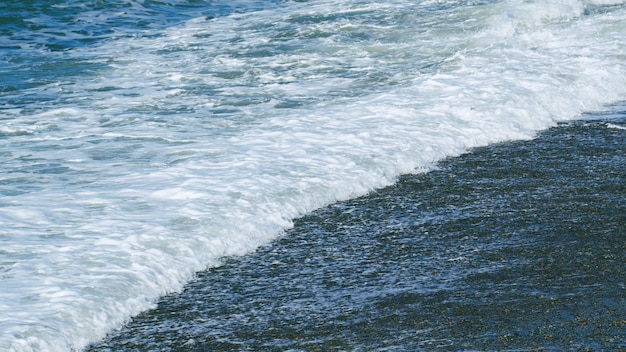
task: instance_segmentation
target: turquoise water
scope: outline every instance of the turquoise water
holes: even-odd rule
[[[6,1],[0,4],[0,290],[0,351],[79,351],[155,307],[162,297],[173,297],[197,281],[198,273],[221,269],[235,257],[249,255],[295,236],[294,223],[316,210],[349,201],[403,181],[406,175],[436,175],[441,161],[502,142],[532,140],[540,131],[583,118],[585,113],[615,112],[616,116],[604,116],[607,130],[621,131],[620,109],[612,105],[626,100],[625,7],[620,0],[525,1],[388,1],[132,1]],[[454,281],[456,273],[442,271],[440,281]]]

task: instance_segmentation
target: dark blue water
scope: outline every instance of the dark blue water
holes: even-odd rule
[[[76,352],[93,343],[92,350],[248,350],[579,349],[618,349],[623,347],[623,187],[623,107],[615,105],[626,100],[626,7],[623,1],[572,0],[556,2],[505,0],[378,1],[366,0],[267,1],[129,0],[63,1],[35,0],[0,2],[0,352]]]
[[[552,351],[575,350],[617,351],[626,349],[626,230],[626,112],[617,112],[618,119],[595,119],[566,123],[540,134],[535,140],[502,144],[476,149],[467,154],[440,162],[438,171],[402,177],[396,185],[373,192],[367,196],[329,206],[297,220],[295,226],[284,237],[250,255],[225,260],[223,266],[203,272],[179,294],[164,297],[155,309],[142,314],[121,330],[87,351],[328,351],[337,350],[356,351],[469,350]]]
[[[62,3],[44,0],[11,1],[0,2],[0,48],[4,65],[0,70],[0,92],[5,92],[30,88],[65,80],[69,77],[76,76],[93,75],[107,66],[106,64],[89,62],[88,58],[71,58],[64,54],[73,49],[87,47],[122,38],[160,35],[153,32],[169,27],[178,25],[189,19],[200,17],[209,19],[235,13],[271,8],[279,5],[283,1],[170,1],[67,1]]]

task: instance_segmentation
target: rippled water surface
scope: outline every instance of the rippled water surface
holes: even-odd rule
[[[466,335],[495,346],[502,318],[519,315],[511,303],[510,313],[477,323],[469,318],[478,305],[530,296],[538,302],[569,302],[573,279],[598,294],[595,281],[603,274],[571,274],[603,256],[585,246],[585,230],[608,229],[620,218],[619,183],[620,152],[587,187],[592,165],[605,157],[595,145],[550,158],[540,144],[514,144],[531,155],[529,167],[521,168],[524,153],[473,159],[509,141],[529,141],[542,131],[560,125],[561,137],[563,148],[595,131],[616,139],[623,135],[620,102],[626,101],[626,3],[622,0],[388,0],[269,0],[93,0],[0,1],[0,352],[62,352],[83,350],[145,311],[149,318],[161,298],[178,300],[176,294],[199,285],[212,292],[182,302],[216,300],[211,309],[226,309],[226,314],[203,313],[204,323],[191,324],[191,317],[172,320],[183,330],[150,331],[137,349],[171,345],[202,346],[216,342],[247,348],[304,348],[305,344],[354,348],[463,344],[451,331],[476,330]],[[512,336],[535,336],[551,329],[534,323],[537,307],[525,326],[506,330]],[[219,288],[225,280],[258,293],[256,298],[242,300]],[[575,171],[550,172],[556,161],[586,162]],[[563,274],[534,282],[542,266],[551,270],[562,265]],[[602,122],[567,124],[603,110]],[[562,283],[563,292],[543,291],[541,282]],[[577,331],[572,341],[607,343]],[[167,337],[184,330],[199,332],[192,337]],[[400,179],[401,198],[388,196]],[[286,289],[268,291],[264,286],[283,282]],[[528,274],[529,285],[518,279],[520,270]],[[409,312],[423,307],[424,320]],[[255,267],[253,279],[243,266]],[[507,191],[488,191],[491,184]],[[601,304],[620,304],[610,297]],[[603,245],[598,234],[591,244]],[[218,319],[236,319],[233,326]]]
[[[273,244],[244,257],[227,259],[223,266],[202,273],[182,293],[165,297],[155,309],[140,315],[131,324],[88,351],[180,351],[273,350],[277,351],[466,350],[621,350],[626,348],[626,285],[624,273],[626,262],[626,119],[622,111],[620,118],[576,121],[545,131],[536,140],[484,147],[440,163],[437,171],[403,177],[398,184],[375,192],[367,196],[329,206],[297,220],[294,228]]]

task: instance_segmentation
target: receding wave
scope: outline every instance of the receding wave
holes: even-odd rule
[[[153,305],[160,296],[180,290],[199,270],[218,265],[224,256],[246,254],[278,237],[299,216],[330,203],[361,195],[394,182],[400,174],[428,171],[441,159],[467,152],[470,148],[507,140],[532,138],[537,131],[626,99],[626,7],[619,1],[573,1],[547,2],[521,1],[436,1],[408,2],[333,1],[293,2],[208,14],[209,10],[152,28],[149,24],[129,29],[125,19],[108,18],[106,23],[126,28],[123,35],[95,32],[99,40],[69,44],[59,50],[38,46],[39,34],[24,48],[26,60],[36,60],[41,76],[0,92],[4,107],[0,132],[2,170],[0,174],[0,248],[0,349],[10,351],[60,351],[80,349]],[[4,57],[16,69],[24,66],[13,52]],[[27,37],[28,29],[11,29]],[[44,41],[58,42],[62,34]]]

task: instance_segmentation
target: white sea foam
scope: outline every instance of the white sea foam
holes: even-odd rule
[[[624,130],[626,130],[626,127],[619,125],[608,123],[607,126],[609,128]]]
[[[601,11],[587,11],[590,6],[616,5],[616,1],[571,1],[559,2],[504,1],[480,6],[459,5],[467,2],[414,2],[322,1],[208,19],[200,16],[181,25],[108,40],[103,44],[67,51],[74,58],[108,65],[96,75],[59,79],[61,83],[33,88],[27,92],[60,97],[55,101],[8,109],[2,118],[12,123],[0,129],[4,167],[0,189],[7,194],[0,202],[0,349],[8,351],[66,351],[93,342],[143,310],[151,308],[161,295],[179,290],[197,271],[217,265],[223,256],[245,254],[279,236],[295,218],[324,205],[363,194],[394,182],[400,174],[430,170],[438,160],[467,152],[470,148],[500,141],[532,137],[539,130],[626,98],[625,8],[615,7]],[[457,9],[436,10],[454,5]]]

